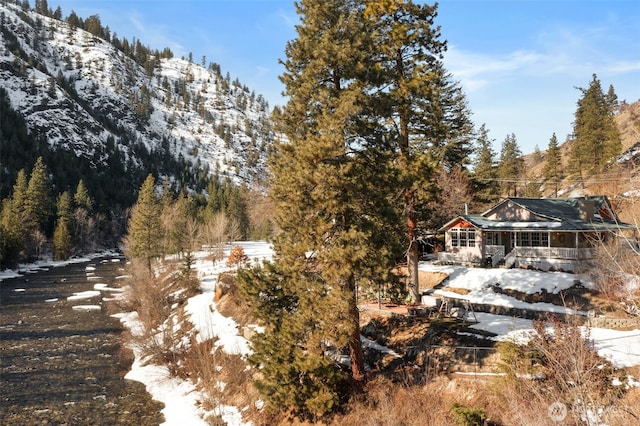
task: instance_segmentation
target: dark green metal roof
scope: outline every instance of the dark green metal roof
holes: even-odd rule
[[[478,229],[487,230],[522,231],[550,231],[563,232],[598,231],[614,231],[635,229],[634,226],[619,221],[617,217],[611,208],[606,196],[593,196],[589,197],[565,198],[525,198],[509,197],[481,215],[476,214],[464,215],[452,220],[442,227],[440,231],[446,230],[460,217]],[[504,203],[511,202],[544,219],[533,221],[500,221],[490,220],[486,217]],[[581,217],[581,207],[585,202],[589,204],[593,203],[593,216],[592,220],[586,220]]]
[[[580,202],[590,202],[594,204],[595,219],[604,214],[610,217],[616,217],[612,211],[607,199],[605,196],[592,196],[590,197],[564,198],[522,198],[510,197],[505,200],[510,201],[536,214],[547,217],[563,220],[573,220],[582,221],[580,217]]]

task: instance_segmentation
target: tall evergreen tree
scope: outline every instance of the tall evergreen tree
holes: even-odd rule
[[[298,38],[288,43],[286,49],[285,72],[282,77],[289,100],[277,118],[279,128],[287,135],[288,141],[277,144],[270,160],[273,177],[270,194],[276,204],[277,222],[281,230],[275,241],[276,261],[263,269],[241,275],[241,289],[267,326],[264,334],[255,337],[252,361],[261,367],[262,378],[256,383],[272,407],[317,415],[331,411],[339,401],[341,384],[346,379],[328,355],[329,348],[348,347],[351,360],[351,376],[357,383],[365,379],[356,295],[358,286],[370,281],[379,282],[388,279],[394,255],[386,239],[397,220],[386,191],[377,191],[390,164],[390,155],[372,146],[360,135],[364,85],[360,78],[370,47],[362,13],[362,4],[353,0],[304,0],[296,5],[302,21],[297,28]]]
[[[581,173],[591,173],[601,169],[621,151],[621,137],[614,120],[614,114],[617,107],[617,97],[611,86],[606,96],[597,77],[594,73],[591,83],[587,89],[579,88],[583,96],[578,100],[574,124],[574,141],[571,152],[571,163],[574,171]]]
[[[32,170],[26,192],[25,203],[25,214],[28,228],[30,232],[39,231],[45,233],[51,214],[51,197],[49,191],[48,172],[42,157],[38,157]]]
[[[544,178],[551,181],[555,185],[556,191],[556,197],[557,195],[557,188],[559,180],[562,178],[562,164],[561,153],[557,138],[554,132],[551,138],[550,138],[546,155],[545,164],[543,170],[543,174]]]
[[[271,402],[302,408],[290,392],[298,392],[299,377],[311,378],[331,368],[326,359],[326,343],[349,345],[353,379],[361,381],[363,373],[355,290],[362,283],[386,280],[395,256],[401,255],[398,227],[405,212],[412,294],[417,299],[418,215],[434,198],[433,170],[438,166],[450,168],[466,164],[472,128],[463,94],[444,69],[441,60],[445,46],[434,23],[436,8],[407,1],[307,0],[296,5],[302,18],[297,39],[287,45],[283,79],[290,102],[275,114],[288,142],[277,145],[271,163],[273,176],[271,194],[277,205],[278,224],[282,231],[276,241],[276,261],[270,267],[242,279],[244,291],[260,312],[266,300],[282,306],[282,316],[268,317],[269,330],[256,341],[253,361],[261,365],[264,379],[257,384],[270,392]],[[304,409],[317,413],[328,409],[336,400],[335,381],[311,380],[305,383]],[[396,206],[397,194],[404,194],[404,203]],[[271,364],[278,350],[279,364]]]
[[[26,240],[25,205],[26,193],[28,184],[25,171],[22,168],[17,174],[15,183],[12,191],[12,195],[2,201],[0,216],[0,267],[13,267],[20,259],[20,252],[24,251]]]
[[[58,198],[57,205],[57,219],[53,237],[53,256],[54,260],[67,260],[71,254],[72,244],[71,228],[72,208],[71,198],[68,192],[64,191]]]
[[[502,145],[498,167],[498,175],[501,180],[504,194],[509,195],[517,196],[517,181],[522,175],[524,167],[524,160],[522,156],[522,153],[517,143],[516,137],[513,133],[506,136]]]
[[[12,224],[9,228],[19,235],[20,245],[23,246],[26,240],[26,236],[28,232],[27,199],[28,180],[25,170],[21,169],[18,173],[15,183],[12,190],[12,195],[10,201],[10,212],[11,218],[10,220]]]
[[[73,198],[74,203],[71,225],[73,229],[71,233],[73,237],[76,250],[83,252],[88,249],[95,243],[96,233],[96,221],[94,217],[93,207],[94,203],[84,183],[84,179],[80,179],[77,185]]]
[[[87,212],[91,212],[93,208],[93,201],[85,184],[83,179],[80,179],[77,185],[74,195],[73,199],[76,207],[79,208],[84,208]]]
[[[607,92],[606,97],[607,104],[610,111],[613,112],[617,111],[619,107],[618,97],[613,86],[614,85],[610,85]]]
[[[411,295],[414,300],[419,299],[418,264],[418,223],[421,213],[426,213],[437,189],[432,180],[436,169],[442,167],[450,171],[456,166],[468,166],[473,129],[464,94],[446,71],[442,63],[442,55],[446,48],[446,43],[440,39],[440,28],[433,23],[437,13],[437,6],[415,4],[411,1],[394,1],[380,0],[364,2],[365,14],[371,35],[371,57],[365,70],[368,85],[367,114],[377,130],[372,136],[378,137],[397,158],[396,164],[404,197],[404,209],[407,227],[407,258]]]
[[[472,179],[472,183],[473,193],[476,201],[482,206],[493,204],[500,198],[500,186],[497,179],[498,177],[496,162],[496,154],[492,147],[493,142],[488,135],[488,130],[485,124],[482,124],[479,130],[479,134],[477,140],[477,148],[476,159],[473,170]]]
[[[146,264],[149,271],[152,272],[151,263],[153,259],[162,255],[162,231],[160,217],[161,212],[159,200],[155,190],[155,180],[153,176],[149,174],[142,185],[140,189],[137,201],[133,208],[129,224],[128,234],[126,238],[126,250],[127,256],[135,258],[142,259]]]

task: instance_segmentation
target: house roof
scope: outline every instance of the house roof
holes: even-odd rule
[[[453,219],[443,226],[440,231],[444,231],[454,226],[459,219],[463,220],[478,229],[487,230],[503,230],[507,231],[526,230],[569,231],[603,231],[633,229],[632,225],[620,222],[612,209],[606,196],[593,196],[591,197],[567,198],[526,198],[508,197],[481,215],[463,215]],[[487,219],[490,215],[505,203],[512,203],[528,211],[543,219],[534,221],[499,221]],[[586,221],[580,211],[586,202],[593,205],[593,218]]]
[[[613,212],[606,196],[591,196],[587,197],[561,198],[530,198],[508,197],[482,215],[485,216],[503,204],[511,202],[539,216],[557,220],[576,220],[580,221],[581,215],[580,208],[582,203],[586,202],[593,203],[594,211],[594,219],[598,219],[598,216],[605,219],[616,221],[615,213]]]

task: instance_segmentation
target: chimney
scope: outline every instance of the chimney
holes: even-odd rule
[[[594,218],[595,202],[594,200],[590,200],[583,198],[578,200],[578,204],[579,216],[581,220],[588,222],[592,222]]]

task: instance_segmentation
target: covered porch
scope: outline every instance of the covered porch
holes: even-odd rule
[[[508,268],[514,267],[547,270],[575,271],[579,262],[590,259],[595,256],[594,244],[607,236],[598,232],[590,231],[523,230],[488,230],[474,229],[471,239],[471,229],[449,229],[446,236],[447,252],[438,253],[438,259],[443,262],[467,264],[475,264],[479,266],[496,267],[500,266]],[[460,236],[466,233],[466,237]]]
[[[503,264],[508,268],[513,266],[518,267],[545,270],[559,270],[574,271],[580,261],[591,259],[595,256],[594,242],[599,241],[605,236],[595,232],[579,231],[555,231],[547,230],[541,231],[514,230],[510,231],[485,231],[483,241],[484,260],[494,267]]]

